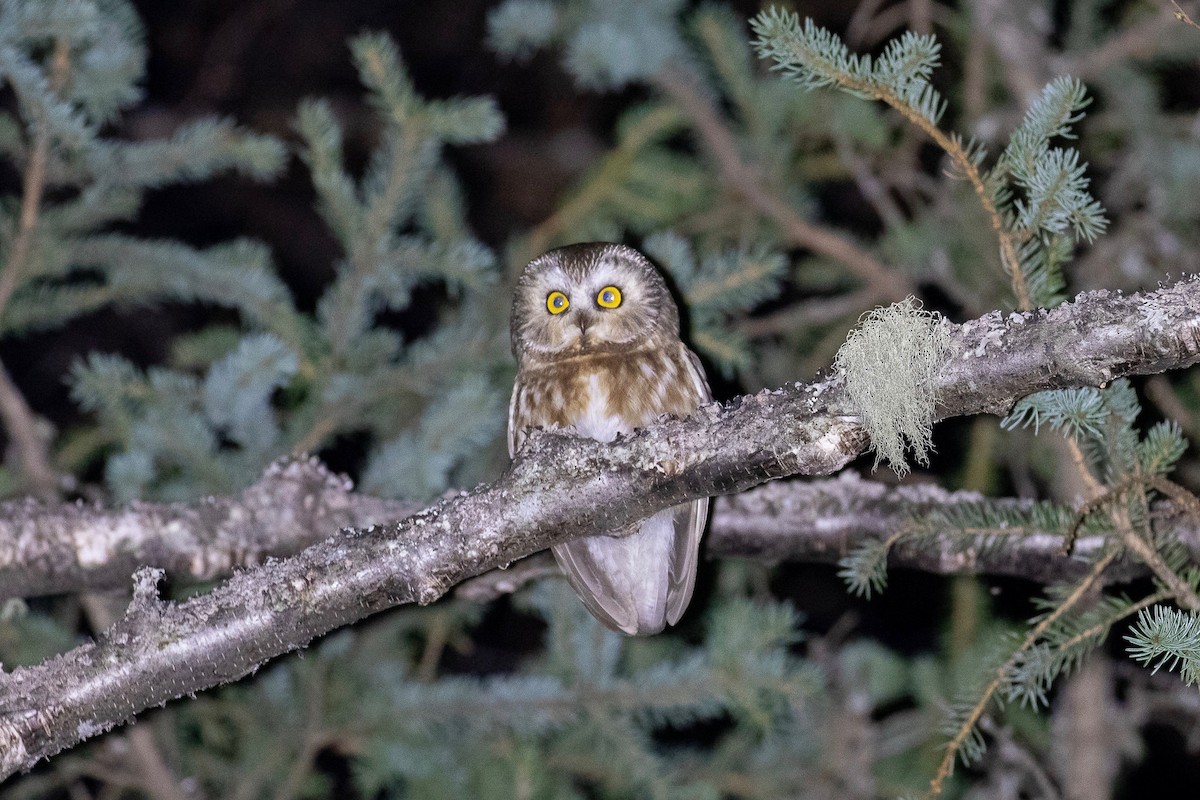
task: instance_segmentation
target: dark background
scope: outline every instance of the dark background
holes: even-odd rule
[[[385,30],[397,40],[418,92],[428,98],[485,94],[494,95],[507,122],[507,132],[494,144],[452,149],[447,154],[463,183],[475,235],[502,255],[509,238],[551,215],[562,192],[611,142],[616,115],[641,92],[601,93],[579,90],[560,67],[555,53],[541,53],[521,65],[501,61],[486,46],[486,14],[496,3],[477,0],[391,2],[387,0],[214,0],[210,2],[137,1],[149,50],[145,101],[121,117],[109,135],[135,139],[165,136],[191,117],[213,114],[231,117],[246,127],[295,142],[292,122],[299,100],[308,96],[328,97],[342,119],[351,171],[360,172],[376,132],[351,60],[346,40],[364,30]],[[341,250],[313,209],[314,194],[306,171],[295,157],[279,180],[261,184],[237,177],[222,177],[196,185],[179,185],[151,193],[131,230],[140,236],[178,239],[200,247],[244,236],[266,241],[301,308],[310,309],[331,277]],[[54,332],[5,341],[0,354],[33,407],[62,430],[79,418],[63,383],[71,364],[88,350],[118,351],[142,365],[163,361],[171,337],[227,311],[167,304],[154,309],[100,312]],[[841,622],[906,654],[934,648],[938,630],[931,622],[946,617],[949,580],[896,571],[885,602],[868,603],[848,596],[833,567],[794,565],[776,571],[772,587],[807,613],[806,627],[824,634]],[[1128,797],[1148,797],[1183,780],[1200,786],[1200,761],[1183,758],[1185,744],[1173,727],[1147,730],[1148,756],[1125,781],[1138,789]],[[1018,620],[1031,615],[1028,599],[1038,587],[1015,580],[988,580],[986,586],[999,612]],[[796,3],[795,10],[835,29],[853,8],[844,3]],[[1194,68],[1180,68],[1167,85],[1168,94],[1194,106],[1200,87]],[[842,205],[841,226],[870,228],[871,218],[854,219],[854,198]],[[394,323],[416,335],[430,322],[418,313]],[[956,431],[941,431],[941,448],[954,450]],[[758,11],[757,2],[732,4],[746,18]],[[3,182],[15,185],[16,175],[7,174]]]

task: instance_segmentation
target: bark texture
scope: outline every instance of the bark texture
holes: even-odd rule
[[[406,517],[422,508],[420,504],[380,499],[351,492],[351,482],[328,471],[316,458],[281,461],[269,468],[260,480],[236,496],[208,497],[193,503],[134,503],[119,510],[79,503],[50,505],[31,499],[0,504],[0,599],[82,591],[126,590],[135,571],[142,566],[160,567],[172,578],[192,583],[230,575],[237,568],[255,566],[268,556],[289,556],[342,528],[360,528]]]

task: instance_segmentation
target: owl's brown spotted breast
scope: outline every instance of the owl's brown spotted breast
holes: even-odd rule
[[[613,421],[613,434],[647,426],[664,414],[687,415],[707,398],[693,376],[686,349],[681,345],[628,352],[595,353],[529,366],[521,371],[513,419],[521,432],[530,427],[559,428],[579,427],[581,433],[596,438],[611,438],[598,431],[597,415]]]

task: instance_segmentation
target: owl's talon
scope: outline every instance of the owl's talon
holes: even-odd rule
[[[677,475],[682,471],[682,466],[677,462],[669,459],[654,463],[654,470],[666,477],[673,477]]]
[[[638,532],[641,528],[641,522],[621,527],[611,531],[607,531],[602,535],[606,537],[621,539],[626,538]]]

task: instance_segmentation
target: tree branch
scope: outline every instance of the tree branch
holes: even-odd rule
[[[237,570],[298,552],[342,528],[361,528],[401,519],[421,509],[419,505],[351,493],[349,482],[330,473],[317,459],[279,461],[256,483],[237,496],[206,498],[194,504],[139,503],[117,510],[71,504],[53,507],[32,502],[0,503],[0,600],[60,593],[127,589],[132,574],[144,565],[163,569],[171,579],[187,583],[228,577]],[[950,492],[929,483],[895,487],[863,479],[850,470],[833,479],[769,483],[739,494],[716,499],[705,544],[709,557],[834,563],[870,539],[884,539],[915,519],[985,499],[976,492]],[[1036,530],[994,532],[1007,540],[980,549],[958,531],[949,529],[898,542],[889,555],[890,566],[941,574],[987,574],[1020,577],[1043,583],[1081,578],[1103,540],[1098,535],[1077,539],[1073,556],[1063,556],[1060,532]],[[484,603],[558,571],[551,560],[530,559],[459,586],[457,596]],[[1157,507],[1162,531],[1185,545],[1200,562],[1200,526],[1170,502]],[[1144,565],[1129,560],[1109,573],[1127,578],[1148,573]],[[1032,500],[992,499],[994,507],[1027,510]]]
[[[402,602],[431,603],[460,581],[574,537],[616,529],[686,500],[741,491],[774,478],[795,474],[829,474],[863,451],[868,441],[846,401],[841,380],[835,376],[702,407],[690,419],[670,421],[609,444],[548,432],[535,434],[504,476],[490,485],[446,499],[409,518],[383,527],[342,531],[296,555],[240,572],[207,594],[174,604],[160,601],[155,586],[162,573],[149,568],[136,574],[134,599],[124,617],[97,639],[40,665],[0,675],[0,779],[168,700],[245,676],[270,658],[303,646],[316,636]],[[1017,398],[1039,390],[1104,383],[1118,377],[1184,367],[1200,361],[1200,281],[1192,279],[1145,294],[1090,293],[1053,310],[1003,316],[997,312],[951,329],[952,356],[938,376],[938,417],[1006,411]]]
[[[971,491],[950,492],[931,484],[894,487],[862,479],[851,471],[829,480],[772,483],[735,496],[718,498],[707,545],[709,556],[753,558],[758,560],[835,563],[855,548],[873,539],[885,539],[933,512],[952,512],[955,506],[983,502],[983,496]],[[1045,583],[1076,580],[1084,576],[1105,542],[1101,535],[1078,538],[1072,556],[1063,555],[1061,531],[1011,529],[981,532],[965,536],[960,529],[930,530],[923,524],[921,536],[903,537],[889,550],[888,567],[914,569],[942,575],[969,574],[1005,575]],[[1162,533],[1183,543],[1200,562],[1200,526],[1175,506],[1165,502],[1155,506]],[[1121,580],[1149,574],[1149,569],[1140,562],[1124,558],[1105,574],[1109,578]],[[1034,501],[1019,499],[990,499],[990,507],[1018,512],[1028,510]]]
[[[161,567],[171,578],[194,582],[229,576],[237,568],[255,566],[269,557],[289,556],[343,528],[360,528],[401,519],[421,510],[422,505],[351,494],[349,480],[331,474],[317,459],[282,460],[271,466],[260,480],[234,497],[208,497],[193,503],[135,503],[120,509],[70,503],[52,506],[31,500],[0,503],[0,599],[82,591],[126,589],[133,573],[141,566]]]

